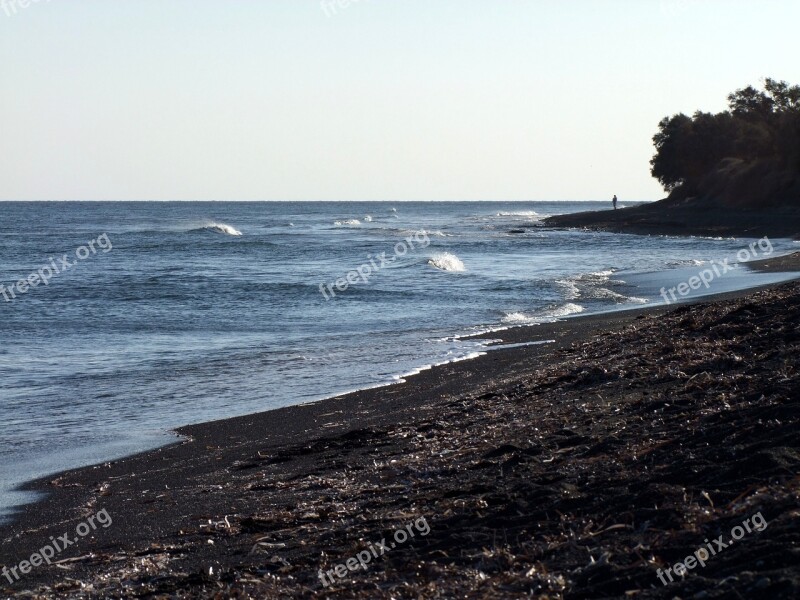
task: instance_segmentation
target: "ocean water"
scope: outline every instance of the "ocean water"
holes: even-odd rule
[[[429,365],[473,357],[484,349],[484,342],[462,339],[466,335],[584,313],[623,309],[663,302],[658,289],[684,281],[711,261],[733,256],[751,240],[642,236],[543,229],[540,218],[551,214],[608,208],[610,203],[105,203],[2,203],[0,209],[0,397],[0,515],[32,497],[12,489],[20,483],[65,469],[105,461],[174,441],[170,428],[316,400],[350,390],[388,384]],[[740,268],[696,293],[713,293],[778,280],[786,275],[754,275]],[[799,249],[791,240],[769,240],[774,255]],[[36,273],[29,290],[15,283]],[[72,266],[61,272],[63,255]]]

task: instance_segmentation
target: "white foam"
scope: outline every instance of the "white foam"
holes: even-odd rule
[[[373,220],[373,218],[369,215],[365,215],[364,220],[366,222],[372,222]]]
[[[601,299],[612,299],[618,301],[628,299],[624,295],[604,287],[598,287],[590,290],[586,296],[590,298]]]
[[[361,221],[357,219],[349,219],[345,220],[338,220],[334,222],[334,225],[338,227],[347,226],[359,226],[361,223]]]
[[[584,312],[585,308],[579,304],[571,303],[566,303],[566,304],[558,308],[551,311],[550,312],[549,316],[557,318],[561,317],[565,317],[570,315]]]
[[[504,323],[523,323],[531,321],[535,317],[530,317],[521,312],[514,312],[512,313],[508,313],[500,320]]]
[[[610,277],[614,272],[614,270],[604,270],[602,271],[595,272],[587,274],[589,277],[602,278],[606,279]]]
[[[449,364],[470,360],[486,355],[487,351],[474,351],[462,356],[454,358],[431,364],[424,365],[420,367],[415,368],[408,372],[400,375],[394,375],[393,378],[396,383],[405,383],[407,378],[417,375],[422,372],[437,367]]]
[[[488,351],[512,349],[526,347],[556,343],[556,340],[540,340],[538,341],[533,341],[517,343],[512,343],[508,344],[502,343],[495,345],[487,347]]]
[[[209,222],[203,226],[203,229],[227,235],[236,236],[242,236],[242,233],[238,230],[231,226],[223,223]]]
[[[406,237],[413,236],[442,237],[454,237],[454,234],[445,233],[439,230],[430,231],[425,229],[415,230],[405,228],[389,227],[378,227],[373,229],[373,231],[383,234],[395,236],[402,236]]]
[[[564,289],[564,296],[566,300],[575,300],[583,296],[593,297],[590,286],[593,284],[599,284],[606,283],[615,271],[610,269],[595,272],[585,273],[563,280],[556,280],[555,283]]]
[[[597,283],[603,283],[609,280],[610,276],[614,274],[615,270],[611,269],[594,272],[583,273],[571,279],[578,282]]]
[[[455,255],[448,252],[437,254],[429,258],[428,263],[431,266],[443,271],[456,272],[461,272],[466,271],[464,263]]]
[[[703,260],[690,259],[688,260],[683,260],[669,261],[665,264],[669,267],[697,266],[701,266],[707,263]]]
[[[625,295],[604,286],[611,285],[624,285],[626,281],[618,280],[612,280],[611,276],[617,271],[611,269],[587,273],[563,280],[556,280],[555,284],[562,288],[562,292],[565,300],[590,299],[612,300],[618,303],[632,303],[645,304],[649,300],[639,297]]]
[[[618,303],[630,303],[645,304],[649,302],[647,299],[639,297],[625,295],[603,287],[589,289],[584,295],[586,298],[603,299],[608,299],[613,300]]]
[[[525,211],[505,212],[500,212],[495,215],[498,217],[537,217],[540,215],[533,210],[529,211]]]
[[[565,299],[569,300],[573,300],[578,299],[581,295],[580,290],[574,281],[570,280],[558,280],[554,282],[561,287],[565,288],[564,293]]]
[[[423,230],[412,230],[404,229],[399,231],[403,235],[413,235],[417,234],[422,236],[435,237],[453,237],[453,234],[448,234],[443,232],[439,230],[430,231],[422,229]]]
[[[501,322],[509,326],[534,325],[552,321],[557,319],[563,317],[584,312],[585,308],[579,304],[573,303],[568,303],[546,311],[532,314],[526,314],[522,312],[513,312],[507,313],[502,317]]]

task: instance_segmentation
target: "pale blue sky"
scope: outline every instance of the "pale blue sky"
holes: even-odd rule
[[[657,122],[669,113],[724,109],[726,93],[768,75],[800,84],[799,2],[788,0],[352,0],[349,7],[324,10],[319,0],[41,0],[22,9],[17,0],[0,3],[0,199],[278,199],[295,200],[606,199],[615,193],[624,199],[656,199],[663,194],[648,172]]]

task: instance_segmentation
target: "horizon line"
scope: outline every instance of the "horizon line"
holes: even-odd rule
[[[345,202],[354,203],[390,203],[455,202],[489,202],[506,203],[517,202],[521,203],[532,202],[610,202],[610,200],[600,199],[483,199],[479,200],[471,199],[447,199],[417,200],[399,199],[387,200],[383,199],[375,200],[347,200],[343,199],[333,200],[316,200],[312,199],[296,200],[254,199],[0,199],[0,203],[21,202],[160,202],[220,202],[243,203],[268,203],[272,202],[299,203]],[[646,199],[632,199],[628,200],[620,200],[620,202],[654,202],[658,200]]]

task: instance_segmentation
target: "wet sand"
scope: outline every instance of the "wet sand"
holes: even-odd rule
[[[800,272],[800,252],[793,252],[795,253],[756,261],[752,261],[746,264],[751,269],[763,272],[785,272],[796,271]]]
[[[490,334],[508,343],[549,340],[553,343],[494,350],[481,358],[428,370],[400,385],[355,393],[313,404],[184,428],[185,442],[131,458],[62,474],[29,486],[51,492],[43,502],[26,507],[14,524],[0,529],[0,568],[13,566],[95,514],[104,509],[114,519],[53,558],[63,564],[38,566],[13,585],[0,578],[3,597],[34,590],[43,597],[372,598],[800,598],[800,450],[797,432],[800,424],[800,284],[793,283],[759,291],[733,294],[698,303],[586,317]],[[754,531],[665,587],[657,574],[758,513],[769,523],[765,531]],[[339,579],[335,568],[414,523],[423,517],[430,528],[353,571]],[[331,572],[324,586],[318,570]]]

